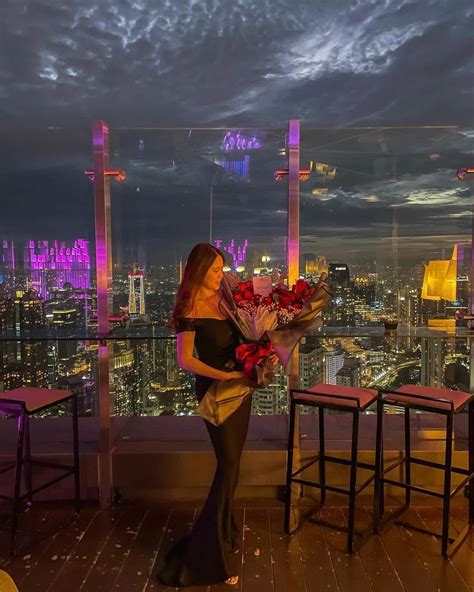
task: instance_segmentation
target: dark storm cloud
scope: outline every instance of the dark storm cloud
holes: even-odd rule
[[[75,0],[65,3],[55,0],[2,0],[0,15],[4,25],[0,43],[0,111],[4,124],[77,125],[101,116],[116,126],[154,125],[159,126],[220,124],[281,125],[290,117],[300,116],[307,125],[345,125],[357,123],[431,124],[472,122],[472,76],[474,72],[472,33],[474,14],[470,0],[428,0],[420,1],[394,0],[335,1],[331,2],[272,0],[229,2],[218,0],[159,0]]]
[[[397,242],[401,259],[430,258],[470,233],[472,186],[455,180],[456,169],[473,161],[474,11],[470,0],[363,0],[357,1],[219,0],[69,0],[2,0],[0,7],[0,128],[1,238],[93,238],[93,193],[83,170],[91,164],[90,121],[101,117],[111,124],[111,161],[127,170],[127,182],[113,185],[114,241],[141,242],[152,257],[167,257],[209,237],[210,196],[213,192],[213,238],[249,238],[252,245],[283,256],[286,230],[286,185],[273,182],[274,169],[286,166],[286,159],[278,153],[284,147],[287,119],[302,118],[302,165],[312,160],[337,167],[334,180],[314,175],[301,186],[301,248],[344,260],[389,257]],[[262,133],[263,149],[250,152],[250,177],[235,175],[218,164],[222,159],[242,159],[242,153],[222,154],[223,130],[196,130],[209,126],[250,127]],[[387,129],[387,125],[464,125],[456,129]],[[133,129],[182,126],[182,130]],[[355,126],[378,126],[366,131]]]

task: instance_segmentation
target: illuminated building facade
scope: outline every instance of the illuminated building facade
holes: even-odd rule
[[[71,243],[67,241],[50,241],[44,240],[36,241],[30,240],[24,245],[23,254],[23,262],[25,271],[29,275],[31,287],[41,295],[43,299],[47,299],[53,290],[62,288],[65,283],[70,283],[74,289],[86,290],[90,288],[91,264],[89,250],[89,241],[78,239]]]
[[[216,247],[223,251],[229,253],[232,257],[233,262],[232,265],[233,269],[237,269],[238,267],[242,267],[246,265],[247,260],[248,240],[245,239],[241,245],[237,244],[235,240],[232,239],[229,245],[225,245],[222,240],[215,240],[214,242]]]
[[[144,272],[131,272],[129,275],[129,313],[131,318],[145,315],[145,304],[144,281]]]

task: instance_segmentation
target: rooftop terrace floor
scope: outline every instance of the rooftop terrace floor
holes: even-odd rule
[[[283,504],[275,500],[236,500],[236,515],[243,528],[242,557],[239,585],[230,587],[224,584],[208,587],[185,588],[191,592],[232,590],[240,592],[362,592],[429,591],[466,592],[474,589],[474,531],[451,560],[442,560],[438,540],[393,524],[382,535],[369,538],[358,554],[351,556],[345,553],[345,535],[306,521],[291,538],[283,533]],[[67,524],[52,536],[39,541],[20,539],[21,551],[18,557],[12,559],[7,552],[7,532],[0,533],[0,568],[9,572],[22,592],[145,592],[171,590],[154,580],[153,569],[156,559],[176,538],[189,531],[201,503],[181,502],[150,504],[124,502],[109,510],[102,510],[96,505],[85,505],[77,521],[70,523],[73,516],[70,506],[47,503],[38,503],[22,517],[23,528],[34,526],[44,533],[54,531],[58,524]],[[431,499],[416,498],[408,517],[412,522],[440,530],[442,515]],[[454,533],[461,529],[467,517],[466,500],[454,500],[451,524]],[[334,496],[323,511],[325,519],[343,520],[348,511]],[[368,525],[370,518],[370,498],[362,498],[357,515],[359,526]]]

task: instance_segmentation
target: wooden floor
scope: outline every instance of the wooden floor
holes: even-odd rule
[[[236,514],[243,528],[242,555],[239,585],[233,586],[191,587],[188,591],[291,592],[357,592],[361,591],[394,592],[402,591],[427,592],[438,590],[449,592],[466,592],[474,590],[474,532],[452,560],[443,560],[440,555],[439,544],[435,538],[396,526],[389,527],[383,535],[370,537],[357,555],[350,556],[345,553],[345,535],[306,521],[291,538],[283,533],[283,506],[278,501],[237,501]],[[153,579],[153,566],[157,557],[177,538],[189,531],[199,508],[190,503],[147,506],[125,503],[105,512],[94,506],[85,506],[77,520],[71,523],[73,516],[70,508],[47,505],[34,506],[22,518],[22,526],[48,533],[63,525],[56,533],[38,542],[23,534],[21,541],[23,547],[19,557],[11,558],[7,552],[7,531],[2,531],[0,538],[0,567],[12,576],[21,592],[146,592],[170,590]],[[409,519],[417,524],[440,529],[440,513],[437,508],[416,504],[409,512]],[[453,533],[462,529],[467,513],[464,500],[454,506],[451,523]],[[326,519],[342,521],[346,515],[346,508],[331,504],[322,513]],[[358,512],[359,526],[368,525],[370,508],[362,506]]]

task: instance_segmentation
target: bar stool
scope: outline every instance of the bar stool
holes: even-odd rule
[[[469,487],[469,515],[468,524],[456,538],[449,537],[449,522],[450,504],[452,497],[474,478],[474,395],[461,391],[415,385],[406,385],[394,390],[382,390],[377,405],[376,468],[374,507],[374,532],[380,532],[385,524],[392,520],[408,528],[436,536],[441,539],[442,555],[446,558],[452,556],[466,538],[474,521],[474,488],[472,482]],[[421,410],[446,416],[445,463],[440,463],[413,457],[411,453],[410,422],[410,409]],[[412,491],[433,496],[443,500],[442,533],[438,533],[397,520],[410,506]],[[385,468],[383,461],[383,418],[385,405],[402,407],[404,411],[405,453],[403,457]],[[469,465],[467,469],[452,466],[453,429],[454,415],[465,409],[468,405],[468,418],[469,428],[468,443]],[[442,493],[413,485],[411,481],[411,463],[438,469],[444,471],[444,487]],[[405,504],[392,515],[384,519],[384,483],[405,489]],[[405,466],[405,482],[395,481],[384,476],[404,463]],[[464,474],[464,479],[451,491],[451,473]]]
[[[21,502],[26,500],[30,505],[35,494],[69,476],[74,474],[75,484],[75,505],[76,513],[80,511],[79,451],[78,434],[77,397],[69,391],[31,387],[22,387],[9,391],[0,393],[0,414],[18,417],[18,433],[16,457],[16,461],[0,470],[0,475],[15,468],[14,496],[0,495],[0,498],[13,502],[10,547],[11,554],[15,555],[15,539]],[[73,452],[74,462],[73,466],[31,459],[30,424],[30,416],[69,400],[72,402]],[[33,490],[31,469],[32,465],[37,465],[61,470],[65,473],[48,481]],[[20,494],[23,464],[24,468],[25,494]]]
[[[363,533],[354,529],[356,496],[374,480],[375,474],[375,466],[367,463],[358,462],[358,438],[360,413],[366,409],[377,400],[378,390],[326,384],[320,384],[307,390],[290,389],[290,416],[288,442],[284,528],[286,533],[290,533],[290,515],[291,509],[292,483],[298,483],[307,486],[321,489],[320,506],[324,505],[327,491],[349,495],[349,513],[347,526],[331,523],[318,518],[310,518],[313,522],[348,533],[347,542],[347,549],[349,553],[354,553],[354,535],[359,536],[359,546],[370,532]],[[318,407],[319,423],[319,452],[317,456],[293,473],[293,452],[295,425],[295,414],[297,406]],[[337,411],[351,413],[353,417],[352,421],[351,454],[350,460],[340,458],[327,455],[325,451],[324,418],[324,412],[327,408]],[[328,462],[350,466],[350,480],[349,489],[332,486],[326,483],[325,463]],[[309,481],[296,477],[315,463],[319,463],[319,481]],[[357,468],[369,469],[374,472],[367,480],[357,487]]]

